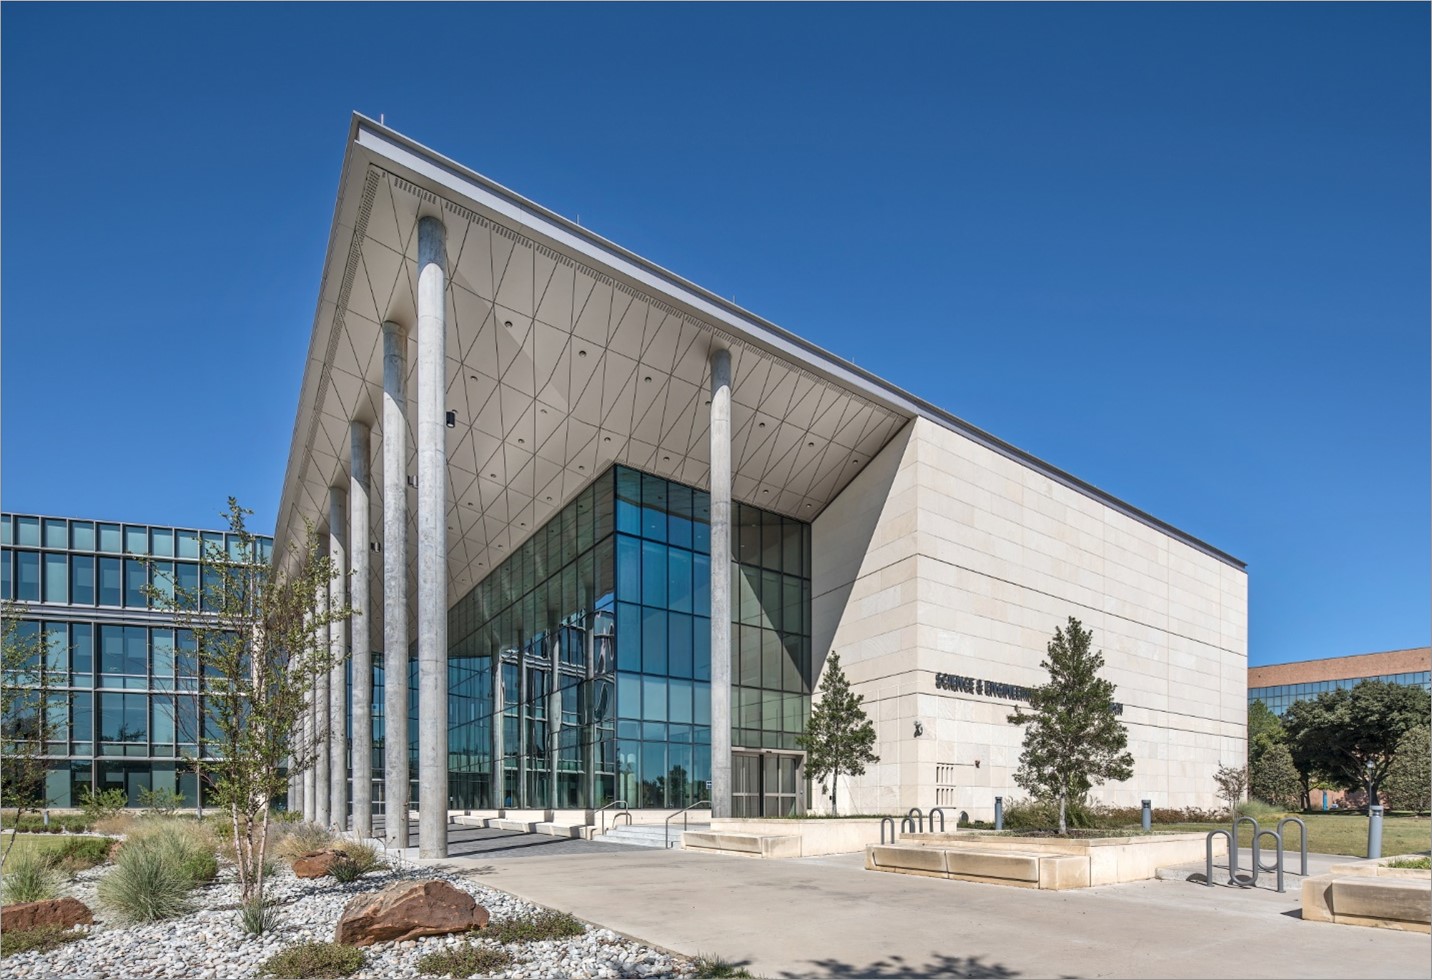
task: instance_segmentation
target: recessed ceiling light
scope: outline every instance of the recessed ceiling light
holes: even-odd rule
[[[513,322],[509,320],[504,320],[504,327],[509,329],[513,327]]]
[[[493,473],[489,473],[489,477],[495,479],[497,474]]]
[[[765,495],[769,493],[769,489],[762,489],[761,494]]]
[[[668,455],[664,455],[663,457],[663,461],[665,462],[669,462],[670,460],[670,456]]]
[[[527,526],[525,522],[522,522],[521,521],[520,526],[524,528]]]
[[[516,442],[520,445],[525,444],[525,440],[522,438],[518,438]]]
[[[585,471],[585,466],[583,465],[579,465],[578,468],[579,471]]]
[[[762,422],[758,422],[758,428],[764,428],[766,427],[766,423]]]
[[[587,351],[584,349],[579,349],[578,356],[584,358],[587,356]]]
[[[651,383],[653,379],[651,378],[653,377],[648,375],[644,377],[644,382],[647,383]]]
[[[500,550],[506,547],[502,544],[498,544],[497,547]]]
[[[548,414],[548,410],[546,408],[542,408],[539,410],[540,414],[544,415]]]
[[[470,374],[469,376],[471,380],[475,381],[479,381],[480,380],[478,376],[474,374]]]
[[[807,447],[812,449],[815,445],[814,441],[808,441],[807,443]]]
[[[550,496],[546,496],[545,499],[547,502],[551,502],[553,498]]]

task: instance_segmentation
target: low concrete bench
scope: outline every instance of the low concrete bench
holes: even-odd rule
[[[1428,879],[1400,878],[1359,875],[1330,875],[1307,878],[1302,884],[1301,900],[1303,920],[1376,927],[1432,934],[1432,883]]]
[[[760,858],[801,858],[801,837],[797,835],[760,835],[725,832],[687,831],[682,833],[681,840],[684,848],[688,850],[709,851]]]
[[[893,844],[889,845],[869,845],[866,849],[866,868],[870,870],[1043,889],[1061,889],[1089,887],[1089,859],[1080,855],[1035,853],[998,850],[945,849],[934,846]]]

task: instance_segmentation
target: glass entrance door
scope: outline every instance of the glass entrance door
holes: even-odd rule
[[[779,817],[799,815],[804,812],[804,802],[799,769],[804,757],[798,754],[758,753],[734,752],[733,757],[733,787],[732,812],[734,817]]]

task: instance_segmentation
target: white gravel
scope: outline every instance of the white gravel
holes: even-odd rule
[[[232,867],[224,868],[217,882],[192,892],[194,911],[180,918],[140,926],[124,927],[104,923],[105,909],[97,902],[96,883],[109,869],[109,865],[79,873],[65,891],[90,906],[97,920],[86,938],[45,953],[24,953],[4,958],[0,971],[6,978],[201,978],[205,980],[257,977],[263,961],[292,943],[332,940],[342,909],[353,895],[377,890],[398,880],[442,879],[470,893],[494,920],[531,916],[538,907],[458,874],[414,867],[373,872],[350,884],[340,884],[329,878],[300,880],[285,866],[265,887],[270,900],[276,903],[277,928],[257,937],[243,934],[237,908],[239,890]],[[619,936],[609,930],[588,926],[584,935],[571,939],[507,945],[513,963],[498,978],[655,978],[692,976],[692,962]],[[449,945],[474,941],[459,935],[369,946],[356,978],[418,977],[418,958]],[[477,938],[479,942],[495,945],[494,940]]]

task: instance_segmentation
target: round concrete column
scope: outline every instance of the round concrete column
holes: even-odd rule
[[[732,811],[730,689],[731,612],[730,605],[731,556],[731,362],[728,350],[717,350],[711,354],[710,475],[710,515],[711,743],[712,816],[729,817]]]
[[[383,323],[384,379],[382,432],[383,444],[383,643],[385,720],[384,729],[384,753],[385,837],[390,846],[405,848],[409,846],[408,821],[409,777],[408,730],[408,616],[407,549],[408,529],[406,349],[406,330],[391,321]]]
[[[348,646],[347,617],[338,616],[330,619],[328,635],[332,667],[329,673],[329,823],[343,830],[348,829],[348,779],[347,699],[345,662]],[[336,574],[330,585],[330,611],[342,610],[346,602],[348,579],[346,494],[342,488],[332,486],[329,497],[329,553]]]
[[[353,831],[361,838],[372,837],[372,635],[369,597],[371,536],[370,523],[370,430],[367,423],[355,421],[350,424],[349,553],[352,572],[350,595],[350,630],[352,654],[352,787]]]
[[[331,771],[328,746],[330,730],[330,670],[317,670],[312,690],[313,711],[312,752],[315,783],[313,822],[324,828],[330,827]],[[326,616],[331,594],[331,587],[320,588],[316,601],[319,608]],[[313,643],[316,651],[321,644],[328,646],[328,630],[325,626],[314,630]]]
[[[417,554],[419,697],[419,857],[426,859],[447,857],[448,769],[446,460],[445,403],[446,380],[445,329],[446,254],[444,225],[435,217],[420,218],[418,233],[417,362],[417,437],[418,441]]]

